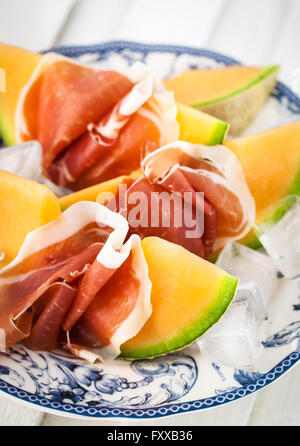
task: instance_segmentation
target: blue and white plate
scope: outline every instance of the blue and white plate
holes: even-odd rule
[[[111,364],[91,365],[69,356],[63,352],[42,353],[34,351],[20,344],[10,349],[9,353],[0,355],[0,391],[37,409],[61,415],[90,418],[129,418],[140,419],[155,418],[214,407],[241,398],[262,388],[279,378],[300,360],[300,307],[299,290],[295,284],[280,278],[277,293],[273,296],[269,315],[270,321],[269,336],[264,343],[264,349],[256,372],[248,372],[223,366],[212,362],[206,357],[201,356],[196,344],[176,353],[150,360],[124,361],[118,360]],[[194,67],[201,68],[218,67],[239,62],[228,57],[202,49],[168,45],[150,45],[127,42],[111,42],[93,46],[53,48],[57,52],[79,59],[83,62],[108,69],[122,69],[138,60],[145,62],[160,76],[164,78]],[[277,88],[247,133],[251,133],[300,119],[300,99],[282,83],[278,83]]]

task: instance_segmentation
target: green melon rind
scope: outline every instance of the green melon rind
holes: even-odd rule
[[[253,228],[255,235],[251,239],[243,241],[244,245],[254,250],[256,250],[262,247],[259,237],[261,235],[278,222],[284,215],[288,211],[295,201],[295,197],[300,195],[300,193],[293,195],[289,195],[285,198],[282,201],[278,208],[274,211],[273,211],[271,215],[267,217],[261,222],[259,224],[255,224]]]
[[[1,102],[1,98],[0,101],[0,135],[3,140],[7,146],[15,145],[16,143],[16,139],[14,133],[12,133],[7,125],[4,116],[3,109],[3,105]]]
[[[229,128],[229,124],[215,117],[205,113],[199,110],[199,115],[201,116],[201,120],[203,124],[205,124],[203,131],[206,136],[205,141],[201,143],[207,145],[217,145],[223,143],[227,134]],[[180,139],[183,138],[186,142],[191,142],[186,133],[184,135],[180,134]],[[178,103],[178,113],[180,109],[179,107],[189,107],[185,105]],[[181,115],[184,111],[184,109],[181,109]],[[193,142],[199,142],[194,140],[193,138]]]
[[[257,225],[255,225],[254,229],[257,236],[258,237],[266,232],[270,229],[280,220],[281,220],[286,213],[293,205],[296,201],[299,194],[293,194],[295,195],[290,195],[283,199],[281,202],[280,206],[273,212],[272,216],[269,217],[265,219],[264,220],[261,224]],[[259,244],[260,242],[258,238]],[[262,246],[261,243],[260,246]]]
[[[262,246],[260,241],[259,240],[255,234],[251,239],[243,241],[243,244],[249,248],[254,249],[252,250],[256,250],[258,249]],[[256,233],[256,226],[254,226],[254,230]]]
[[[121,347],[121,355],[118,357],[125,359],[139,359],[152,358],[158,356],[167,354],[174,351],[179,350],[189,345],[202,335],[223,316],[233,299],[238,285],[238,279],[224,272],[224,277],[220,285],[219,293],[212,302],[210,308],[206,311],[205,315],[200,315],[200,317],[176,336],[169,341],[154,345],[136,349],[131,347],[132,348]]]
[[[215,145],[222,144],[226,137],[227,133],[229,129],[229,124],[226,122],[219,120],[217,120],[217,121],[213,127],[210,136],[205,144],[210,145]]]
[[[279,202],[278,206],[270,215],[266,217],[259,223],[254,226],[254,231],[256,235],[250,239],[243,242],[247,247],[254,249],[259,249],[262,245],[258,237],[263,232],[280,220],[286,212],[293,204],[295,202],[296,196],[300,196],[300,165],[298,171],[298,172],[293,183],[290,188],[287,192],[286,197]],[[299,148],[300,151],[300,145]]]
[[[265,68],[254,80],[237,90],[216,100],[200,104],[193,104],[192,106],[201,110],[217,118],[230,124],[229,133],[232,135],[239,135],[248,127],[264,104],[275,87],[277,80],[277,74],[279,69],[278,65]]]
[[[263,69],[262,70],[257,76],[248,83],[236,90],[218,98],[203,102],[194,104],[191,106],[197,108],[202,107],[224,101],[229,98],[236,95],[241,93],[250,88],[256,85],[256,84],[264,79],[272,73],[277,72],[279,69],[279,65],[273,65],[275,66],[270,66]]]

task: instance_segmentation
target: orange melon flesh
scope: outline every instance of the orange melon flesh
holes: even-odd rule
[[[111,198],[112,194],[115,195],[118,193],[119,187],[122,184],[126,184],[130,185],[134,181],[138,179],[142,174],[142,170],[137,170],[128,175],[123,175],[96,185],[81,190],[59,198],[59,203],[62,211],[63,211],[75,203],[81,201],[95,201],[101,204],[105,205],[108,199]]]
[[[0,170],[0,252],[4,253],[5,257],[0,263],[0,267],[3,267],[15,258],[27,234],[37,228],[50,222],[58,217],[61,213],[57,197],[45,186],[22,177]]]
[[[198,69],[187,71],[164,82],[167,89],[174,91],[175,97],[177,101],[187,105],[199,105],[203,106],[213,102],[221,100],[245,88],[254,82],[257,82],[266,71],[266,67],[251,67],[235,65],[224,68],[210,69]]]
[[[168,89],[174,91],[176,101],[184,104],[189,105],[230,124],[229,131],[230,135],[239,135],[249,126],[265,103],[276,84],[279,67],[278,65],[263,67],[249,67],[236,65],[223,68],[200,70],[202,69],[192,70],[188,71],[166,81],[165,84]]]
[[[236,154],[244,170],[249,188],[256,202],[256,224],[260,225],[267,219],[271,221],[280,204],[281,200],[287,196],[293,194],[300,195],[300,121],[292,123],[252,135],[233,139],[225,141],[224,144]],[[259,244],[253,232],[244,239],[245,243],[254,247]]]
[[[200,336],[219,319],[226,310],[234,296],[238,281],[215,265],[206,261],[177,245],[156,237],[149,237],[142,240],[142,247],[149,270],[149,277],[152,283],[151,301],[153,308],[152,315],[138,334],[121,346],[121,356],[127,358],[142,358],[151,357],[167,353],[182,348],[191,343]]]
[[[16,106],[21,90],[28,81],[40,59],[42,55],[2,43],[0,43],[0,68],[4,70],[6,77],[6,92],[0,92],[0,132],[4,140],[7,145],[12,145],[16,143],[15,134],[15,125],[14,121]]]

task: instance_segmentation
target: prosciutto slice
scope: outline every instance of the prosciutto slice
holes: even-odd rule
[[[138,233],[141,238],[149,236],[156,236],[180,245],[197,255],[204,257],[206,256],[202,237],[192,238],[185,237],[186,232],[194,229],[186,225],[184,219],[184,210],[180,197],[173,196],[173,198],[170,202],[170,206],[163,205],[163,194],[168,194],[163,187],[154,183],[150,183],[143,175],[128,190],[126,194],[126,212],[130,228],[130,233]],[[180,213],[180,225],[176,224],[174,215]]]
[[[159,146],[178,138],[179,130],[176,118],[177,111],[173,95],[165,90],[161,83],[143,64],[139,63],[127,70],[126,74],[111,71],[99,70],[81,65],[68,58],[53,53],[49,53],[42,57],[30,80],[21,93],[16,112],[16,131],[18,143],[34,139],[39,141],[43,148],[43,166],[45,174],[56,184],[74,189],[79,189],[116,176],[129,173],[138,168],[142,157]]]
[[[17,257],[8,265],[0,271],[0,337],[2,350],[22,340],[34,349],[51,350],[63,345],[71,351],[75,348],[76,354],[91,358],[86,349],[98,347],[92,358],[100,357],[103,348],[107,357],[113,358],[120,353],[120,345],[138,332],[151,314],[150,294],[151,287],[146,264],[140,245],[139,236],[133,236],[123,245],[128,229],[128,223],[122,216],[97,203],[89,202],[81,202],[72,206],[56,220],[28,234]],[[101,301],[103,306],[102,292],[106,295],[110,293],[111,299],[106,299],[103,312],[108,315],[107,332],[95,339],[93,316],[89,309],[95,300]],[[118,295],[118,285],[111,278],[121,268],[126,269],[127,273],[123,285],[125,290],[131,290],[124,305],[124,292]],[[84,348],[73,342],[73,337],[78,338],[78,323],[82,324],[81,320],[84,316],[85,336],[81,336]],[[113,298],[119,312],[118,322],[108,317]],[[89,310],[90,317],[84,314]],[[124,312],[119,310],[124,306]]]
[[[17,108],[16,119],[16,132],[18,141],[21,142],[34,139],[39,140],[43,148],[43,167],[48,167],[58,154],[85,131],[88,123],[97,120],[106,113],[125,95],[129,92],[134,84],[128,78],[114,71],[96,70],[90,67],[86,67],[66,57],[53,53],[48,53],[42,57],[39,63],[21,94]]]
[[[208,146],[193,144],[181,141],[177,141],[161,148],[146,157],[142,163],[144,174],[149,182],[160,185],[165,188],[181,193],[187,190],[187,182],[195,191],[204,193],[205,201],[211,205],[216,211],[215,218],[207,206],[209,218],[216,219],[216,237],[213,247],[214,251],[220,249],[228,240],[239,239],[248,233],[255,221],[255,202],[248,188],[243,170],[235,155],[225,146]],[[178,170],[180,174],[180,178],[185,177],[186,183],[175,183],[174,175],[178,176]],[[207,218],[205,222],[209,224]]]
[[[48,302],[41,313],[36,320],[34,324],[29,337],[24,342],[32,348],[47,351],[57,348],[62,324],[73,301],[76,294],[76,287],[72,287],[72,286],[63,282],[58,282],[51,285],[43,296],[43,300]]]
[[[239,239],[249,232],[255,221],[255,202],[249,191],[242,168],[234,154],[224,146],[215,146],[211,147],[192,144],[181,141],[177,141],[162,147],[147,155],[142,162],[143,175],[127,190],[124,200],[119,198],[119,210],[128,220],[130,227],[130,232],[137,232],[141,237],[155,235],[179,244],[197,255],[206,258],[223,247],[226,241]],[[159,225],[152,223],[156,220],[157,202],[164,192],[172,196],[171,206],[163,207],[161,202],[159,208]],[[185,223],[185,209],[191,212],[196,225],[191,227]],[[191,235],[191,231],[203,227],[198,236]],[[170,219],[170,225],[162,225],[165,215]],[[181,224],[175,224],[176,217],[182,212]],[[190,208],[184,208],[189,203]]]
[[[111,359],[117,357],[120,353],[120,347],[124,342],[138,333],[152,313],[152,307],[150,302],[151,288],[151,283],[148,276],[148,267],[141,247],[140,238],[136,235],[132,235],[120,251],[111,251],[108,243],[99,255],[105,263],[105,258],[110,258],[109,267],[116,270],[112,281],[107,282],[89,306],[72,330],[70,334],[75,346],[75,350],[69,345],[70,351],[78,353],[78,345],[92,347],[93,352],[105,359]],[[80,356],[85,357],[85,349],[80,347],[79,352]]]

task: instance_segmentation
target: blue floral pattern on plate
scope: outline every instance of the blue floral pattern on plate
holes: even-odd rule
[[[282,279],[278,295],[274,296],[274,311],[271,311],[270,324],[270,335],[264,342],[264,353],[258,370],[252,371],[232,369],[213,362],[209,358],[201,356],[196,344],[181,351],[150,360],[122,361],[118,360],[109,364],[91,365],[70,356],[63,352],[36,352],[22,345],[13,346],[8,353],[0,354],[0,390],[24,403],[33,405],[37,408],[63,415],[68,413],[80,417],[139,418],[153,418],[213,407],[235,400],[262,388],[275,380],[298,362],[300,358],[300,323],[297,319],[299,302],[296,287]],[[139,60],[149,64],[158,75],[164,78],[191,68],[208,68],[240,63],[232,58],[202,49],[169,45],[150,45],[131,42],[110,42],[92,46],[53,48],[53,50],[92,65],[113,69],[122,69]],[[300,119],[300,99],[289,89],[279,82],[275,91],[253,125],[249,128],[249,133],[291,121]]]
[[[34,352],[22,345],[18,345],[8,351],[3,357],[9,358],[9,365],[0,365],[0,373],[1,377],[22,388],[35,388],[34,395],[52,402],[79,404],[88,407],[96,406],[100,404],[112,407],[124,407],[128,408],[149,407],[174,401],[188,393],[195,383],[198,373],[196,362],[192,357],[182,353],[168,355],[162,358],[147,360],[131,361],[130,367],[134,373],[134,378],[130,379],[115,373],[105,373],[102,367],[91,365],[62,353]],[[17,370],[18,366],[22,366],[22,374]]]

